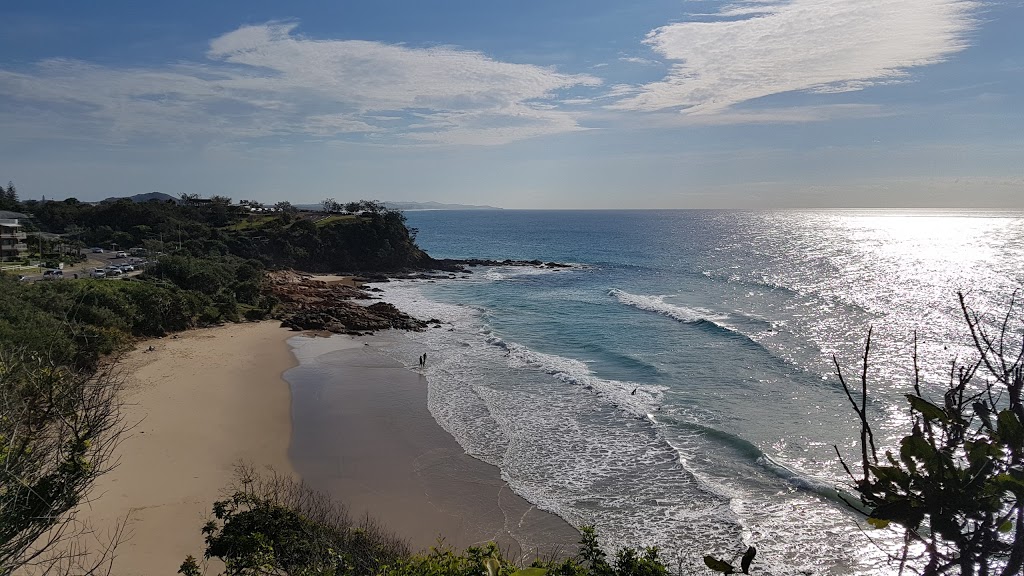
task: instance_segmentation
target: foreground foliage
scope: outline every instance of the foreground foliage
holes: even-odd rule
[[[407,543],[385,530],[369,517],[354,521],[345,507],[300,483],[280,475],[261,476],[245,466],[237,468],[236,481],[229,499],[216,502],[213,507],[213,519],[202,528],[206,543],[205,559],[216,558],[224,563],[226,575],[289,574],[293,575],[332,574],[376,574],[386,566],[408,556],[409,550]],[[182,565],[179,573],[195,576],[203,572],[198,560],[190,556]]]
[[[120,538],[122,525],[110,528],[109,540],[98,542],[99,550],[87,550],[92,531],[76,519],[74,510],[85,502],[96,479],[111,469],[115,463],[112,453],[126,432],[118,397],[120,378],[109,370],[80,372],[54,362],[44,356],[6,345],[0,348],[0,511],[0,573],[8,574],[15,570],[31,573],[70,573],[89,574],[109,565],[112,550]]]
[[[911,432],[901,440],[898,450],[879,457],[867,411],[870,334],[864,351],[859,402],[839,370],[841,380],[861,424],[859,475],[847,468],[862,503],[870,509],[868,522],[877,527],[899,526],[905,539],[901,552],[894,558],[901,571],[908,568],[928,576],[948,573],[1011,576],[1024,572],[1024,403],[1021,396],[1024,389],[1024,310],[1015,299],[1003,319],[992,324],[969,307],[961,293],[960,303],[977,358],[953,363],[943,397],[930,400],[925,393],[915,351],[913,392],[906,395],[913,422]]]
[[[240,466],[231,498],[214,503],[213,519],[202,528],[206,544],[203,560],[217,559],[224,563],[224,576],[297,575],[483,576],[668,576],[668,571],[655,548],[619,550],[611,563],[599,546],[593,527],[582,527],[579,553],[574,557],[537,559],[526,569],[505,556],[493,542],[481,547],[471,547],[461,554],[441,544],[424,554],[411,554],[408,544],[369,518],[354,522],[345,507],[300,483],[279,475],[261,476],[249,468]],[[179,573],[189,576],[204,574],[204,566],[192,555],[182,563]]]

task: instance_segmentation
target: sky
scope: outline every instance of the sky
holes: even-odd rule
[[[324,199],[446,202],[518,208],[760,208],[893,207],[1024,208],[1024,80],[1024,1],[910,0],[561,0],[557,2],[342,0],[99,1],[5,0],[0,6],[0,178],[13,181],[22,197],[94,200],[148,192],[214,194],[266,202],[314,203]]]

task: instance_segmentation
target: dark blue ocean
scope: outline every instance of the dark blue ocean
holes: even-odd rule
[[[884,549],[894,540],[891,532],[866,530],[841,498],[846,480],[833,446],[855,459],[858,427],[832,366],[833,354],[854,378],[869,326],[873,331],[870,410],[884,446],[892,446],[908,425],[904,394],[910,390],[911,348],[916,331],[928,388],[941,390],[953,357],[970,353],[955,291],[964,290],[973,307],[998,314],[1024,282],[1024,215],[1017,213],[870,211],[428,211],[407,213],[409,225],[418,229],[418,244],[435,257],[551,260],[574,265],[562,271],[520,267],[477,268],[448,280],[383,283],[384,298],[417,317],[441,319],[445,327],[404,336],[388,353],[406,362],[427,350],[430,412],[471,455],[498,466],[515,492],[576,524],[595,524],[605,546],[658,545],[668,557],[697,568],[704,553],[739,554],[749,545],[758,546],[758,564],[769,573],[886,574]]]

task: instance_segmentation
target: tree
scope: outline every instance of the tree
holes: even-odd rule
[[[284,213],[291,214],[298,212],[298,209],[293,206],[290,202],[286,201],[281,201],[274,204],[274,210],[278,212]]]
[[[0,185],[0,209],[13,210],[18,207],[19,200],[17,192],[13,182],[9,182],[6,190]]]
[[[91,530],[76,519],[75,509],[87,502],[95,480],[114,467],[113,452],[127,431],[121,414],[118,394],[122,379],[110,369],[91,372],[76,371],[48,360],[43,355],[5,348],[0,351],[0,453],[0,573],[7,574],[16,571],[47,573],[93,573],[109,565],[114,548],[121,539],[123,524],[113,528],[108,540],[100,542],[100,550],[88,550],[86,546]]]
[[[321,205],[324,211],[328,213],[337,213],[342,211],[342,205],[332,198],[327,198],[321,201]]]
[[[868,376],[871,335],[869,331],[862,362],[859,399],[851,389],[835,361],[837,373],[861,425],[860,442],[860,468],[857,475],[842,461],[862,502],[870,511],[867,521],[875,527],[898,526],[903,533],[903,546],[895,559],[902,570],[909,567],[927,576],[950,573],[1006,576],[1020,574],[1024,566],[1024,403],[1021,398],[1024,388],[1024,310],[1015,296],[1002,320],[994,324],[967,305],[963,294],[959,294],[960,307],[977,357],[969,362],[953,361],[943,396],[933,402],[926,398],[915,345],[913,392],[906,395],[913,423],[911,432],[903,437],[896,452],[888,451],[880,459],[868,415]]]

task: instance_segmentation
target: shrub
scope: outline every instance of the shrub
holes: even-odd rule
[[[968,362],[954,361],[942,397],[931,400],[924,394],[915,345],[913,392],[906,394],[913,427],[896,448],[879,457],[867,411],[870,332],[865,346],[858,398],[851,390],[836,363],[840,379],[861,425],[859,475],[846,468],[862,503],[871,511],[867,520],[873,527],[899,526],[904,536],[901,553],[894,559],[902,569],[909,566],[925,576],[956,572],[964,576],[976,574],[1018,575],[1024,570],[1024,458],[1024,329],[1024,310],[1014,297],[1006,315],[996,320],[993,333],[981,314],[969,308],[962,293],[959,302],[977,357]]]
[[[112,454],[127,430],[121,415],[118,394],[122,380],[112,371],[75,371],[35,352],[4,347],[0,349],[0,455],[0,559],[0,573],[7,574],[29,567],[39,573],[93,573],[109,567],[113,550],[121,538],[123,524],[116,527],[109,542],[100,542],[100,550],[87,551],[83,546],[94,533],[75,518],[75,508],[86,502],[96,480],[117,464]]]
[[[353,521],[346,508],[332,501],[328,497],[286,477],[276,474],[261,477],[248,467],[239,466],[231,498],[214,503],[214,518],[202,528],[206,543],[205,558],[217,558],[225,563],[225,574],[235,576],[274,574],[377,574],[387,565],[407,556],[409,552],[407,543],[388,532],[369,518]],[[202,573],[195,558],[190,556],[182,565],[178,573],[193,576]]]

